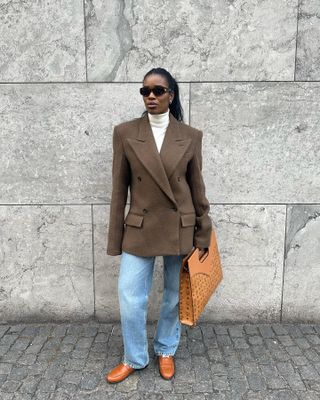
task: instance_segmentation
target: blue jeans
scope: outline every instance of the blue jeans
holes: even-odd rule
[[[146,257],[138,256],[122,251],[120,262],[120,269],[118,281],[118,292],[121,321],[121,327],[124,346],[124,354],[122,362],[134,368],[140,369],[145,367],[149,362],[147,330],[147,311],[149,294],[152,286],[152,282],[155,260],[155,256]],[[154,351],[155,355],[174,355],[179,344],[181,332],[181,324],[179,318],[179,276],[183,255],[175,256],[163,256],[164,272],[164,287],[159,319],[153,341]]]

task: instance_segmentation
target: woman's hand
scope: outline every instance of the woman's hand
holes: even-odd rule
[[[208,251],[208,248],[204,248],[196,247],[199,249],[199,253],[200,259],[202,257],[204,253]]]

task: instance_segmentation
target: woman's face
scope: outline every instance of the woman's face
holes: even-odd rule
[[[158,114],[166,112],[168,110],[170,101],[174,98],[174,93],[165,92],[165,93],[159,96],[155,96],[152,90],[148,96],[143,96],[143,100],[145,104],[147,111],[151,114]],[[155,86],[162,86],[168,88],[168,83],[165,78],[158,74],[151,74],[145,78],[143,82],[143,86],[147,86],[151,88]]]

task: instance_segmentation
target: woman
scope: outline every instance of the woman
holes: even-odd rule
[[[144,369],[149,363],[147,332],[146,328],[148,297],[151,290],[155,256],[163,256],[164,266],[164,289],[159,319],[154,340],[154,353],[157,357],[160,375],[165,379],[171,379],[174,375],[174,355],[180,342],[181,326],[179,319],[179,274],[183,257],[194,247],[199,248],[201,257],[209,246],[212,226],[209,214],[210,206],[205,194],[205,187],[202,175],[202,132],[184,123],[182,108],[180,102],[178,84],[167,70],[160,68],[154,68],[145,75],[140,93],[143,97],[146,109],[141,117],[121,123],[114,128],[113,137],[113,156],[112,177],[113,185],[110,209],[107,255],[121,255],[118,290],[124,351],[123,360],[106,375],[106,380],[111,383],[120,382],[137,369]],[[130,186],[130,209],[125,218],[124,214],[128,191]]]

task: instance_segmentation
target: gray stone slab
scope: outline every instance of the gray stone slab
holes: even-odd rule
[[[211,83],[191,83],[191,120],[193,125],[203,130],[203,171],[207,187],[207,193],[210,200],[215,203],[307,203],[318,202],[320,197],[319,152],[319,117],[320,83],[302,82],[289,84],[285,82],[259,83]]]
[[[5,82],[75,81],[84,81],[86,77],[85,62],[85,48],[84,43],[85,37],[83,19],[83,5],[82,0],[74,0],[63,3],[63,8],[60,1],[45,2],[41,1],[23,2],[1,1],[0,46],[1,50],[0,69],[0,81]]]
[[[285,206],[261,206],[231,205],[229,206],[215,206],[211,208],[210,215],[214,222],[219,249],[223,274],[223,279],[216,291],[210,299],[201,316],[201,321],[255,321],[280,320],[282,282],[285,212]]]
[[[320,231],[320,207],[309,205],[288,206],[287,238],[286,247],[284,282],[283,307],[283,321],[320,321],[320,300],[319,296],[320,286],[320,247],[319,243]]]
[[[319,70],[320,54],[319,44],[320,38],[320,27],[319,23],[320,11],[320,4],[318,0],[309,0],[300,2],[299,5],[297,45],[297,52],[296,69],[295,80],[306,80],[311,81],[316,80],[320,80],[320,68]]]
[[[13,320],[49,320],[85,318],[93,315],[93,293],[92,246],[91,211],[89,206],[4,206],[0,207],[0,224],[1,228],[0,247],[0,280],[1,284],[0,299],[0,318],[2,323]],[[26,337],[16,344],[17,349],[25,350],[30,340]]]
[[[162,64],[175,75],[178,80],[289,80],[293,78],[297,16],[297,2],[270,0],[266,3],[258,3],[241,1],[235,2],[213,2],[209,0],[198,2],[159,2],[156,7],[152,1],[139,0],[135,2],[123,3],[119,0],[111,2],[103,1],[97,2],[88,1],[85,3],[88,68],[88,77],[90,81],[139,81],[146,71],[157,65]]]

